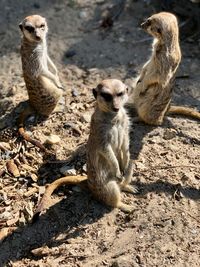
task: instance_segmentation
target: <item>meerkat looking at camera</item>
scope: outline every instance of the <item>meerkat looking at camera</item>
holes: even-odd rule
[[[110,206],[119,208],[125,211],[131,211],[132,207],[123,203],[121,200],[121,190],[127,191],[132,193],[136,192],[136,188],[130,185],[132,174],[132,161],[130,160],[129,147],[129,119],[124,108],[124,106],[128,98],[127,87],[121,81],[114,79],[103,80],[93,91],[97,102],[97,106],[91,120],[91,125],[90,134],[88,142],[88,157],[87,161],[88,177],[88,185],[92,192],[96,198]]]
[[[29,103],[30,107],[23,112],[18,120],[19,130],[20,133],[24,133],[23,126],[24,119],[34,111],[42,115],[48,116],[53,111],[62,95],[62,90],[63,88],[61,84],[58,76],[58,72],[56,67],[50,58],[47,51],[47,36],[48,28],[47,23],[45,18],[38,15],[32,15],[25,18],[19,25],[22,33],[21,52],[21,56],[23,75],[26,86],[28,93],[29,99]]]
[[[133,209],[133,207],[122,202],[121,197],[121,190],[132,193],[136,193],[137,189],[130,184],[132,177],[132,162],[130,158],[129,147],[129,119],[124,108],[124,106],[128,98],[127,86],[117,79],[108,79],[101,82],[93,91],[97,103],[96,108],[92,116],[90,128],[90,133],[87,146],[87,177],[81,176],[72,176],[60,178],[49,185],[36,211],[36,214],[40,213],[48,205],[49,199],[53,191],[59,186],[65,184],[77,184],[83,181],[87,180],[87,184],[90,190],[96,199],[114,208],[119,208],[124,211],[129,212]]]
[[[181,52],[179,44],[179,30],[177,20],[173,14],[166,12],[161,12],[153,15],[140,25],[148,33],[154,37],[152,54],[150,58],[143,67],[140,76],[138,77],[136,85],[133,91],[133,102],[138,114],[139,118],[147,124],[158,125],[162,124],[165,114],[168,113],[178,114],[191,116],[200,119],[200,113],[190,108],[175,106],[170,106],[170,104],[175,74],[181,60]]]

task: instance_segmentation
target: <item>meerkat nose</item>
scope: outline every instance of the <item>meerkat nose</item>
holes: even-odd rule
[[[113,110],[114,112],[118,112],[119,110],[119,108],[115,108],[114,106]]]

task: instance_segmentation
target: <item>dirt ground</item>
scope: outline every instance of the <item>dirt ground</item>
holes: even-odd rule
[[[200,256],[200,127],[199,121],[184,117],[167,117],[162,127],[151,127],[141,123],[133,123],[131,130],[131,153],[134,164],[133,184],[137,185],[140,190],[138,195],[123,194],[124,201],[135,206],[133,213],[127,214],[115,209],[113,210],[94,200],[89,192],[70,186],[62,186],[53,195],[52,206],[34,223],[30,222],[39,199],[44,192],[45,185],[62,176],[63,168],[76,173],[86,173],[86,144],[89,132],[90,117],[94,107],[94,99],[90,90],[102,79],[111,77],[121,79],[127,83],[135,77],[151,52],[151,38],[139,28],[139,24],[146,17],[155,12],[154,7],[147,1],[127,1],[124,10],[114,22],[113,27],[104,28],[100,27],[103,12],[118,1],[92,0],[48,0],[44,1],[0,0],[0,56],[1,60],[0,77],[0,236],[3,240],[0,244],[0,266],[25,267],[57,267],[95,267],[108,266],[112,267],[187,266],[193,267],[199,266]],[[49,26],[48,44],[50,56],[58,67],[61,79],[66,91],[61,103],[64,108],[63,112],[52,114],[46,122],[33,116],[28,120],[26,128],[32,136],[44,142],[50,133],[60,136],[59,144],[49,145],[52,155],[46,155],[38,149],[20,139],[16,133],[15,120],[24,106],[23,101],[27,100],[27,94],[22,76],[20,56],[20,32],[17,25],[25,16],[34,13],[41,14],[47,18]],[[181,45],[183,57],[177,76],[173,99],[174,103],[193,107],[200,111],[200,41],[188,37],[182,38]],[[9,159],[14,159],[19,174],[11,174],[5,166]]]

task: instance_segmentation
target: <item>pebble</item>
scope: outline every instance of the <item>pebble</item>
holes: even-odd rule
[[[59,136],[57,135],[51,134],[46,138],[45,143],[51,144],[51,145],[60,143],[61,140]]]
[[[121,43],[125,42],[125,40],[122,36],[121,38],[120,36],[119,41]]]
[[[83,122],[87,122],[88,124],[91,120],[91,115],[87,113],[83,114],[81,117],[81,121]]]
[[[81,12],[80,10],[79,17],[82,19],[86,19],[88,17],[88,13],[84,10],[82,10]]]
[[[71,92],[73,97],[75,97],[79,96],[80,93],[79,92],[76,88],[73,88]]]
[[[135,164],[137,169],[141,170],[145,170],[146,168],[146,167],[143,163],[139,162],[138,162],[136,163]]]
[[[163,137],[165,140],[169,140],[175,138],[177,135],[177,131],[174,129],[166,129],[164,132]]]
[[[66,176],[72,175],[76,176],[76,171],[73,166],[65,165],[64,166],[60,168],[60,173]]]

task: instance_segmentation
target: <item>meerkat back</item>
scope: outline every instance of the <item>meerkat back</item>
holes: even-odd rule
[[[154,37],[153,48],[152,54],[149,61],[144,65],[134,90],[133,100],[139,116],[143,121],[149,124],[157,125],[162,124],[165,113],[166,113],[170,103],[174,77],[181,59],[181,53],[179,43],[179,32],[177,20],[173,14],[165,12],[161,12],[153,15],[149,18],[141,25],[144,30]]]

